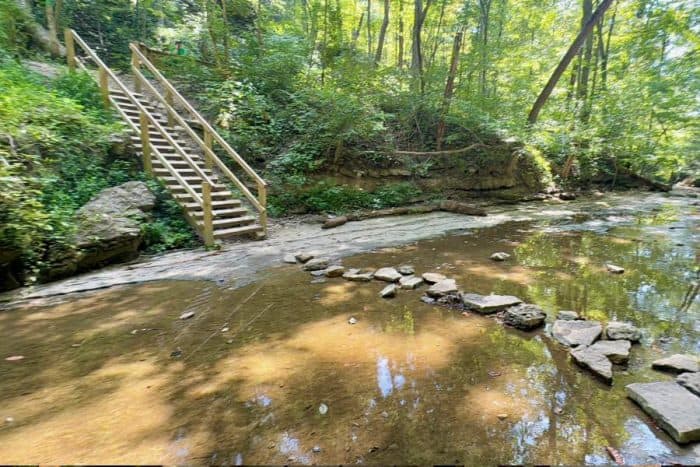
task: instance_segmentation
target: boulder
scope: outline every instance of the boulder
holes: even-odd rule
[[[483,314],[491,314],[519,304],[522,302],[519,298],[513,296],[491,295],[482,295],[470,293],[471,294],[462,294],[462,301],[466,308],[476,311]]]
[[[589,370],[601,378],[609,384],[612,383],[612,364],[605,354],[591,346],[581,346],[571,350],[570,353],[575,362],[579,365]]]
[[[544,325],[545,320],[547,315],[542,309],[534,305],[528,304],[520,304],[509,308],[504,312],[503,319],[504,323],[519,329],[528,331]]]
[[[391,298],[395,297],[397,293],[398,287],[396,284],[389,284],[380,291],[380,297],[385,298]]]
[[[421,275],[423,276],[421,277],[425,280],[424,281],[430,284],[436,283],[445,279],[447,277],[443,275],[438,273],[425,273]]]
[[[415,271],[414,267],[410,265],[402,265],[397,268],[397,269],[400,274],[407,276],[414,275]]]
[[[578,199],[577,198],[576,194],[575,194],[571,192],[563,192],[558,194],[559,199],[567,201],[574,200]]]
[[[345,273],[345,269],[343,266],[337,265],[333,265],[326,268],[324,272],[326,277],[331,278],[340,277]]]
[[[399,284],[402,289],[406,289],[408,290],[415,289],[424,283],[424,281],[421,277],[413,276],[404,276],[399,280]]]
[[[625,272],[625,269],[619,266],[618,266],[611,264],[605,264],[606,268],[610,273],[617,274],[621,274]]]
[[[403,277],[395,268],[391,267],[385,267],[377,270],[374,274],[374,279],[389,282],[396,282]]]
[[[653,369],[675,373],[692,372],[700,372],[700,364],[697,358],[691,355],[675,354],[675,355],[654,361],[652,364]]]
[[[564,320],[568,321],[577,320],[581,319],[578,313],[574,311],[571,311],[563,310],[558,312],[557,317],[558,320]]]
[[[688,372],[680,374],[676,379],[676,382],[695,394],[700,396],[700,372]]]
[[[585,346],[589,346],[595,342],[600,336],[602,332],[602,327],[600,323],[596,321],[576,321],[556,320],[552,327],[552,337],[562,344],[569,347]]]
[[[679,443],[687,443],[700,440],[700,398],[674,382],[654,382],[650,383],[635,383],[626,386],[627,395],[639,405],[649,415],[655,420],[657,424],[667,432]]]
[[[349,281],[360,282],[368,282],[372,280],[373,276],[373,272],[362,272],[358,269],[351,269],[344,273],[342,277]]]
[[[326,258],[315,258],[308,261],[304,263],[303,269],[307,271],[319,271],[327,269],[329,266],[330,261]]]
[[[433,298],[439,298],[449,294],[457,293],[458,291],[456,283],[454,279],[445,279],[440,281],[433,284],[427,291],[427,295]]]
[[[295,255],[295,259],[299,262],[301,263],[305,263],[309,261],[315,257],[313,254],[307,253],[301,252],[303,253],[298,253]]]
[[[497,253],[493,253],[490,257],[490,259],[494,261],[501,262],[506,260],[510,258],[511,255],[507,253],[503,252],[495,252]]]
[[[613,341],[608,340],[604,341],[599,341],[593,344],[590,348],[602,353],[612,362],[616,364],[621,364],[626,363],[629,359],[629,354],[631,346],[631,342],[626,340],[615,340]]]
[[[608,339],[615,340],[627,340],[633,342],[638,342],[641,338],[641,331],[636,327],[629,323],[613,321],[608,323],[606,330],[606,335]]]
[[[74,270],[81,271],[113,263],[132,259],[138,256],[138,249],[142,241],[141,224],[150,217],[150,212],[154,207],[156,199],[145,183],[134,181],[103,190],[77,211],[74,217],[76,224],[76,232],[73,239],[78,254],[72,259],[77,263]],[[64,264],[55,264],[51,267],[64,268]]]

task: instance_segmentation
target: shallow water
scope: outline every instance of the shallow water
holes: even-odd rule
[[[628,463],[700,462],[700,444],[679,447],[624,395],[624,384],[672,378],[649,369],[649,361],[674,352],[700,352],[700,299],[697,291],[699,238],[697,207],[665,209],[647,217],[595,218],[579,223],[513,223],[466,232],[344,259],[345,266],[377,267],[410,263],[420,272],[438,271],[455,278],[465,292],[513,294],[543,307],[551,317],[560,309],[576,310],[590,319],[631,321],[644,329],[643,344],[634,347],[628,368],[616,368],[614,386],[608,387],[568,361],[567,353],[548,338],[545,330],[529,334],[505,328],[493,319],[423,304],[420,291],[401,291],[393,301],[377,298],[382,283],[357,284],[334,279],[312,284],[310,276],[292,265],[272,270],[264,280],[237,290],[202,282],[165,282],[106,290],[50,307],[28,307],[0,312],[0,462],[7,463],[400,463],[608,463],[605,446],[617,448]],[[492,263],[487,257],[494,251],[509,251],[514,257],[506,263]],[[624,275],[612,276],[602,266],[608,262],[626,267]],[[184,311],[195,311],[193,319],[178,320]],[[24,356],[23,360],[5,361],[12,355]],[[352,315],[359,323],[347,324]]]

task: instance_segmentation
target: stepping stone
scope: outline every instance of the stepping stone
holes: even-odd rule
[[[368,282],[372,280],[373,276],[373,272],[366,272],[362,273],[359,269],[351,269],[344,273],[342,277],[349,281],[360,282]]]
[[[557,315],[557,320],[566,320],[568,321],[577,320],[581,319],[578,313],[574,311],[570,311],[562,310],[564,311],[559,311]]]
[[[415,271],[414,267],[410,265],[402,265],[397,268],[397,269],[400,274],[408,276],[412,275],[416,272]]]
[[[700,372],[692,373],[688,372],[680,375],[676,378],[676,382],[695,394],[700,396]]]
[[[323,270],[328,268],[330,261],[326,258],[315,258],[308,261],[304,263],[303,269],[307,271],[318,271]]]
[[[542,309],[534,305],[528,304],[521,304],[509,308],[504,312],[503,319],[504,323],[519,329],[528,331],[543,326],[547,315]]]
[[[420,299],[423,303],[432,305],[436,303],[436,300],[433,298],[424,295],[420,297]]]
[[[589,370],[601,378],[610,385],[612,382],[612,364],[605,354],[598,350],[591,347],[581,346],[570,351],[571,356],[578,365]]]
[[[614,321],[608,323],[606,330],[607,338],[613,340],[627,340],[633,342],[638,342],[641,338],[641,331],[633,325],[628,323]]]
[[[410,290],[415,289],[424,283],[424,281],[421,277],[413,276],[404,276],[399,280],[399,284],[402,289]]]
[[[501,262],[506,260],[510,258],[511,256],[510,254],[503,252],[495,252],[497,253],[493,253],[490,257],[490,259],[494,261]]]
[[[700,372],[700,364],[697,358],[691,355],[676,354],[669,357],[657,360],[652,363],[652,368],[654,369],[676,373],[691,372]]]
[[[384,267],[386,268],[381,268],[374,273],[374,279],[389,282],[396,282],[403,277],[395,268],[391,267]]]
[[[325,270],[313,270],[315,271],[311,271],[311,275],[316,278],[325,276]]]
[[[444,279],[432,285],[427,291],[427,295],[433,298],[439,298],[452,293],[457,293],[458,291],[456,283],[454,279]]]
[[[495,313],[509,307],[517,305],[523,302],[519,298],[512,296],[494,295],[462,294],[462,302],[467,308],[483,314],[490,314]]]
[[[595,342],[600,336],[602,332],[602,327],[600,323],[596,321],[576,321],[556,320],[552,327],[552,337],[562,344],[569,347],[585,346],[589,346]]]
[[[590,348],[598,351],[604,354],[612,362],[618,364],[626,363],[629,359],[629,355],[631,346],[631,342],[626,340],[616,340],[612,341],[609,340],[605,341],[599,341],[593,344]]]
[[[425,273],[421,275],[423,276],[421,277],[425,280],[424,281],[431,284],[439,282],[446,279],[446,276],[443,275],[438,273]]]
[[[635,383],[626,386],[627,395],[639,405],[649,415],[656,421],[658,425],[670,434],[677,443],[687,443],[700,440],[700,398],[674,382],[654,382],[652,383]]]
[[[389,284],[383,289],[381,291],[379,295],[383,298],[391,298],[395,297],[397,293],[398,287],[396,284]]]
[[[625,269],[621,267],[611,264],[605,264],[606,268],[610,273],[617,274],[621,274],[625,272]]]
[[[345,272],[345,268],[342,266],[336,265],[335,265],[328,267],[324,272],[326,277],[330,278],[341,277]]]
[[[304,253],[299,253],[295,255],[295,259],[299,262],[301,263],[305,263],[309,261],[314,258],[314,254]]]
[[[288,254],[283,257],[283,262],[285,263],[292,264],[296,264],[297,262],[297,260],[294,255],[290,254]]]

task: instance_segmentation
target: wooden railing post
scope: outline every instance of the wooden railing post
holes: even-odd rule
[[[209,132],[205,127],[204,132],[204,144],[208,149],[213,151],[213,137],[210,131]],[[211,170],[213,167],[213,162],[211,156],[208,151],[204,151],[205,159],[205,167]]]
[[[140,62],[138,57],[134,51],[132,49],[131,60],[131,64],[134,69],[139,70],[140,68]],[[138,76],[135,76],[134,84],[134,88],[135,92],[140,93],[142,93],[142,85],[140,81]]]
[[[144,112],[140,112],[140,136],[142,149],[143,165],[145,171],[150,175],[152,175],[152,161],[149,130],[148,117]]]
[[[266,207],[267,201],[267,196],[266,187],[264,184],[258,183],[258,202],[262,205],[263,209],[260,213],[260,217],[259,218],[261,227],[262,227],[264,236],[267,236],[267,205]]]
[[[208,182],[204,181],[202,183],[202,199],[203,221],[203,239],[206,247],[214,246],[213,225],[213,213],[212,209],[211,186]]]
[[[173,106],[174,102],[172,92],[167,88],[165,94],[165,99],[168,105],[167,112],[167,121],[169,127],[173,127],[175,122],[173,115]]]
[[[103,101],[103,103],[106,108],[110,107],[109,88],[108,79],[108,75],[106,69],[102,66],[100,66],[99,71],[99,85]]]
[[[67,64],[70,72],[74,72],[76,67],[75,49],[72,31],[67,28],[64,31],[64,39],[66,52]]]

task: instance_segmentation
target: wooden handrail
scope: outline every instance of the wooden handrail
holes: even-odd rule
[[[74,30],[70,29],[66,29],[66,37],[70,35],[72,40],[75,41],[98,67],[101,75],[100,84],[103,95],[107,94],[107,98],[116,109],[118,107],[109,94],[108,88],[105,90],[104,76],[112,79],[121,91],[139,111],[174,148],[188,163],[207,184],[214,185],[209,178],[159,123],[152,115],[118,78],[99,58]],[[202,208],[204,204],[202,197],[193,190],[191,186],[184,181],[155,146],[151,144],[150,149],[164,165],[177,181],[193,198]],[[126,115],[120,111],[125,120],[129,121],[133,129],[140,135],[141,129],[132,124]],[[80,64],[81,68],[87,71],[86,68],[73,53],[70,58],[76,63]]]
[[[267,184],[247,163],[214,129],[189,103],[160,72],[140,50],[137,44],[131,42],[130,46],[131,50],[156,78],[179,102],[207,132],[211,133],[213,137],[224,149],[234,161],[238,163],[251,178],[253,178],[258,185],[267,186]]]

